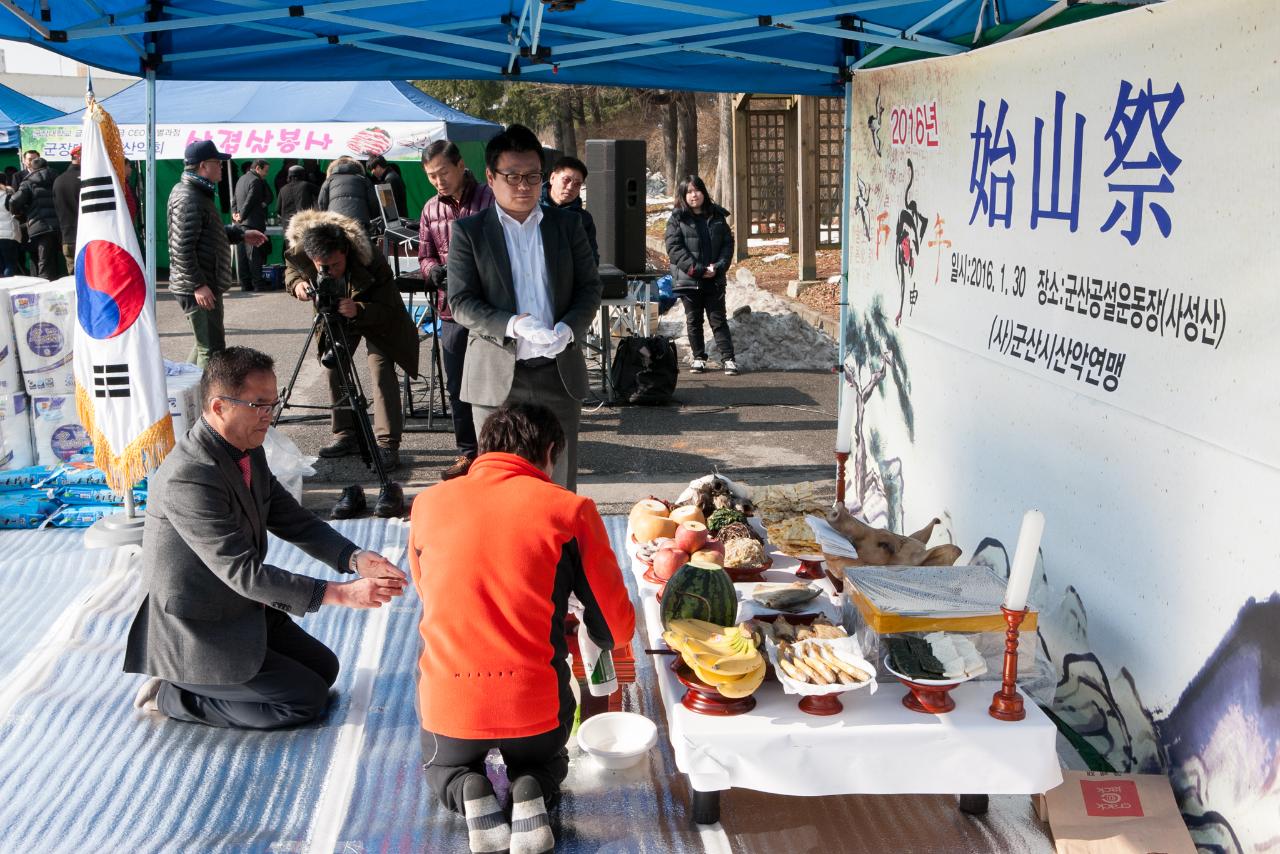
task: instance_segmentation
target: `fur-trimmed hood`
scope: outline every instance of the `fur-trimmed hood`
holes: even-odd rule
[[[303,235],[311,228],[324,224],[336,224],[344,230],[352,247],[355,259],[363,266],[368,266],[372,260],[372,245],[362,226],[354,219],[336,212],[311,209],[298,212],[292,217],[285,235],[286,242],[292,247],[298,247],[299,252],[303,239]]]

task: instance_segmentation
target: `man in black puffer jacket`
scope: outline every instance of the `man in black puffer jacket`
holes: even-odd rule
[[[203,367],[210,353],[225,349],[223,294],[232,287],[230,244],[244,242],[256,247],[267,240],[261,232],[223,223],[215,198],[224,163],[230,156],[219,152],[211,140],[203,140],[188,144],[184,156],[185,172],[169,196],[168,209],[170,272],[169,287],[192,325],[195,341],[189,360]]]
[[[61,232],[56,211],[53,188],[55,176],[43,158],[37,157],[32,162],[31,170],[16,192],[10,195],[7,201],[8,209],[16,216],[24,217],[28,236],[28,250],[35,261],[36,275],[52,281],[61,275]]]
[[[588,175],[587,166],[576,157],[562,156],[552,167],[548,180],[544,185],[540,203],[545,207],[550,206],[573,211],[580,217],[595,259],[598,265],[600,256],[597,239],[597,234],[592,215],[584,207],[580,192]]]
[[[371,220],[379,215],[380,210],[372,183],[367,177],[359,161],[344,155],[331,163],[328,169],[328,176],[320,190],[316,207],[320,210],[337,213],[355,220],[367,234],[372,234]]]

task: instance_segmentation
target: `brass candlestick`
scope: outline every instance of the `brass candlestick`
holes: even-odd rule
[[[1019,628],[1029,610],[1013,611],[1002,606],[1001,610],[1007,624],[1007,628],[1001,690],[994,693],[989,713],[994,718],[1005,721],[1016,721],[1024,719],[1026,715],[1023,699],[1016,689],[1019,634]]]

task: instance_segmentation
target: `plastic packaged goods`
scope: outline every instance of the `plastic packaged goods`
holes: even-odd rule
[[[75,388],[72,359],[76,320],[74,279],[66,278],[26,288],[10,288],[8,294],[17,352],[25,388],[28,394],[46,396],[73,393]]]
[[[66,395],[50,396],[32,396],[32,424],[37,464],[53,467],[67,461],[91,443],[87,433],[79,421],[74,396]]]
[[[0,395],[0,470],[22,469],[31,466],[36,462],[33,444],[28,398],[24,393]]]

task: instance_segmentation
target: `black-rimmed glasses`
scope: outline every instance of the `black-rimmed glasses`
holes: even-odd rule
[[[541,172],[522,173],[511,173],[498,171],[496,174],[501,175],[509,186],[516,187],[523,183],[527,186],[534,187],[541,185],[545,174]]]
[[[270,403],[257,403],[219,394],[220,399],[236,404],[252,408],[259,417],[264,417],[273,418],[282,411],[284,403],[282,398]]]

